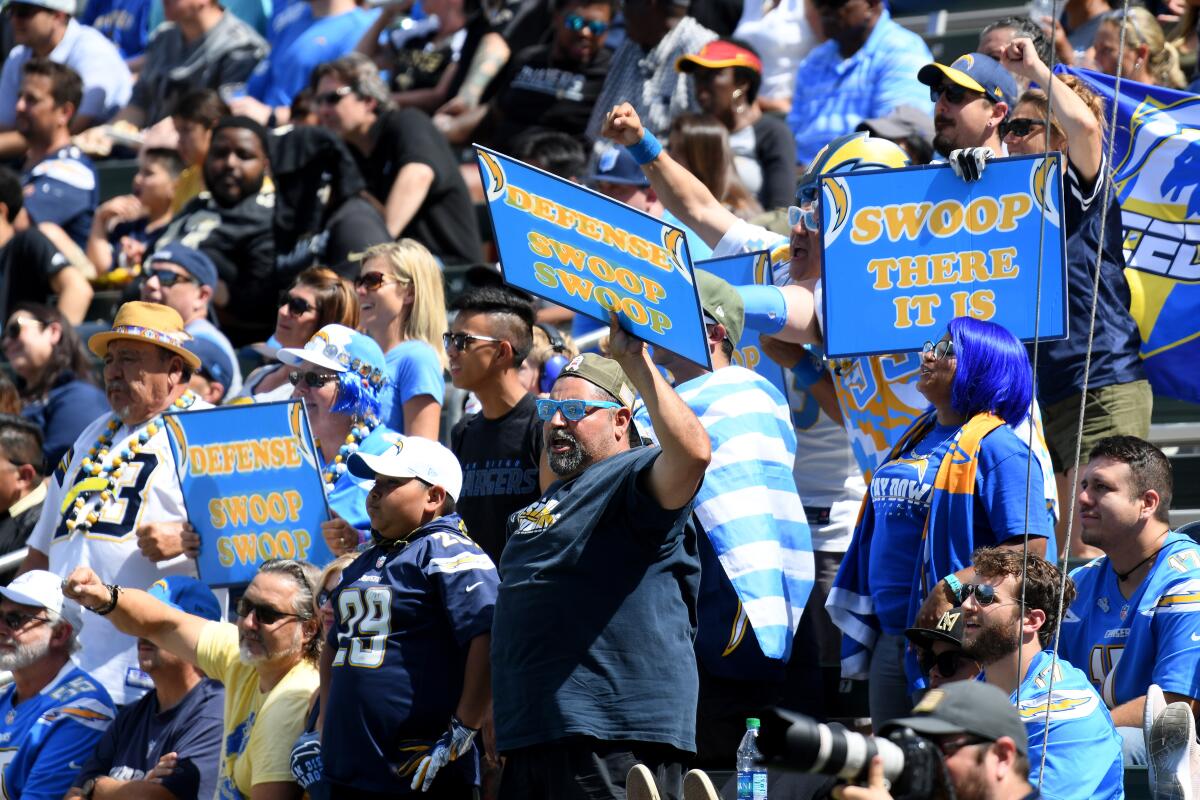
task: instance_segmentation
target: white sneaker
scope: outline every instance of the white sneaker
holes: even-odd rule
[[[660,795],[657,788],[653,774],[644,764],[635,764],[630,770],[627,776],[626,786],[627,800],[660,800]]]
[[[683,782],[683,794],[684,800],[720,800],[720,796],[706,773],[696,768],[686,773]]]
[[[1188,703],[1176,702],[1166,706],[1151,722],[1147,743],[1150,791],[1154,800],[1193,800],[1194,795],[1192,772],[1192,752],[1195,748],[1196,731],[1194,718]],[[1151,701],[1148,693],[1147,700],[1147,713],[1149,713]]]

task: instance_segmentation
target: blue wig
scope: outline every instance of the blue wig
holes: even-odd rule
[[[956,317],[947,325],[957,358],[957,367],[951,390],[951,404],[955,410],[970,417],[983,412],[993,412],[1012,426],[1021,422],[1028,414],[1032,399],[1032,370],[1025,347],[1011,332],[997,324],[968,317]]]
[[[348,370],[337,374],[338,391],[330,410],[336,413],[352,414],[362,420],[379,417],[381,406],[379,394],[383,386],[382,382],[377,386],[354,370]]]

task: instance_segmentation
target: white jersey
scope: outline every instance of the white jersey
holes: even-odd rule
[[[195,562],[183,555],[157,564],[145,558],[137,547],[137,527],[153,522],[181,522],[187,519],[182,493],[165,428],[159,423],[156,431],[123,468],[110,502],[102,503],[99,491],[87,493],[85,510],[98,511],[98,520],[85,532],[68,530],[63,510],[65,504],[68,516],[73,516],[73,488],[87,477],[80,467],[115,415],[107,413],[88,425],[69,449],[51,477],[41,515],[27,545],[49,556],[49,570],[65,578],[78,566],[88,566],[106,583],[144,589],[166,575],[182,574],[196,577]],[[138,668],[135,638],[118,632],[106,618],[91,614],[79,636],[81,648],[73,657],[79,667],[100,681],[118,706],[137,700],[151,685],[146,675]],[[150,423],[131,428],[121,425],[112,440],[111,452],[118,453]],[[197,399],[190,409],[212,408],[210,404]]]

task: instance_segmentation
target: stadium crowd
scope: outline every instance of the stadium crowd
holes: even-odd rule
[[[752,717],[783,725],[777,707],[882,736],[919,735],[932,744],[945,796],[964,798],[1124,798],[1127,768],[1146,771],[1152,798],[1200,798],[1200,543],[1171,524],[1172,465],[1149,440],[1153,400],[1130,290],[1104,101],[1065,64],[1152,86],[1195,90],[1200,0],[1150,0],[1117,10],[1104,0],[1062,0],[1056,17],[1009,16],[987,24],[972,51],[936,60],[923,39],[898,22],[905,0],[394,0],[5,0],[0,30],[0,307],[5,370],[0,376],[0,575],[0,797],[15,798],[601,798],[714,800]],[[825,358],[819,176],[945,162],[963,182],[979,181],[995,157],[1062,152],[1068,337],[1031,349],[996,323],[958,316],[914,354]],[[695,274],[711,370],[637,337],[504,284],[471,143],[479,142],[682,229],[694,259],[768,251],[768,283],[746,287],[700,267]],[[319,531],[334,560],[266,559],[246,586],[208,587],[195,566],[206,543],[191,523],[167,432],[171,414],[296,398],[314,436],[330,516]],[[772,788],[772,796],[885,799],[896,780],[876,758],[859,779]],[[737,348],[747,332],[785,373],[786,394],[747,365]]]

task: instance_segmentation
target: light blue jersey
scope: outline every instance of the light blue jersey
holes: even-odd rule
[[[1047,800],[1118,800],[1124,797],[1123,785],[1122,742],[1102,701],[1084,673],[1060,657],[1053,662],[1053,651],[1043,650],[1035,656],[1018,691],[1010,696],[1027,729],[1030,770],[1029,783],[1040,787],[1041,797]],[[1043,748],[1045,752],[1045,765],[1042,769]]]
[[[1117,576],[1105,556],[1072,571],[1078,595],[1063,619],[1059,652],[1072,663],[1081,664],[1110,709],[1145,695],[1151,682],[1159,685],[1163,691],[1200,699],[1200,546],[1185,534],[1169,532],[1149,574],[1127,600],[1118,588]]]
[[[0,796],[5,800],[60,800],[115,715],[111,698],[100,683],[68,661],[56,677],[34,697],[27,698],[14,705],[15,685],[11,684],[0,693]]]

